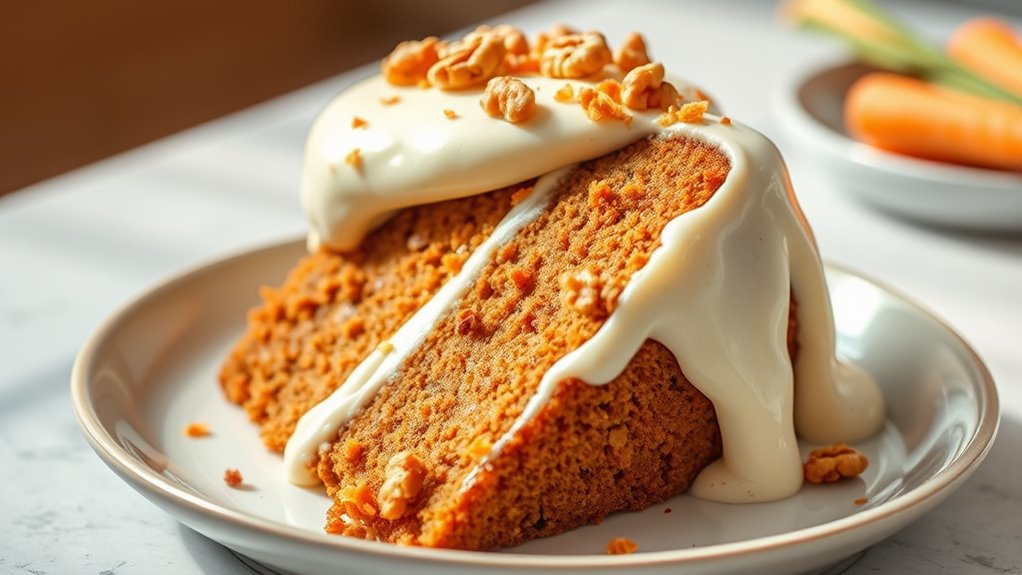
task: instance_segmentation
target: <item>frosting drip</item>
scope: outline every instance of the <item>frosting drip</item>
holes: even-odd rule
[[[641,137],[663,131],[665,135],[698,138],[722,149],[733,164],[723,185],[705,205],[670,221],[648,263],[628,283],[613,313],[593,338],[561,359],[546,373],[523,413],[465,481],[469,486],[545,405],[560,381],[574,377],[593,385],[607,384],[620,373],[648,337],[670,348],[689,380],[713,402],[721,429],[725,455],[700,473],[691,491],[699,497],[728,502],[763,501],[788,497],[801,487],[802,473],[795,432],[815,442],[854,441],[874,433],[883,422],[883,400],[869,374],[835,359],[835,330],[821,264],[776,148],[760,134],[739,124],[724,126],[714,121],[663,128],[655,122],[661,111],[635,112],[633,122],[589,122],[578,105],[554,102],[554,93],[567,82],[578,87],[586,82],[523,77],[535,91],[540,112],[528,122],[516,126],[486,116],[478,107],[479,94],[392,87],[378,77],[359,84],[332,102],[317,120],[308,139],[301,197],[311,220],[310,247],[321,243],[338,250],[350,249],[394,210],[492,190],[617,150]],[[321,446],[332,439],[387,381],[440,317],[454,306],[497,248],[541,213],[562,172],[546,174],[527,199],[514,208],[455,276],[393,336],[386,348],[374,351],[333,394],[302,417],[284,452],[290,481],[306,485],[317,481],[308,468]],[[785,345],[790,289],[798,302],[799,356],[793,367]],[[344,164],[344,157],[356,147],[364,159],[360,170]],[[379,99],[397,95],[401,102],[387,107]],[[366,119],[367,127],[351,127],[354,115]],[[447,119],[444,109],[454,110],[458,119]]]
[[[655,120],[662,110],[634,112],[635,120],[628,124],[619,121],[595,123],[587,119],[579,105],[556,102],[555,93],[565,85],[593,87],[594,82],[536,77],[519,78],[535,91],[538,113],[527,122],[519,125],[493,119],[480,109],[478,91],[449,91],[393,86],[376,76],[354,86],[330,102],[314,123],[307,140],[301,187],[303,206],[310,219],[309,245],[312,250],[322,244],[339,251],[354,249],[365,234],[398,209],[482,193],[534,178],[559,168],[610,153],[660,129]],[[345,157],[354,149],[359,149],[362,164],[359,170],[345,164]],[[694,98],[695,89],[675,80],[680,92]],[[363,127],[352,127],[355,115],[367,122]],[[448,120],[443,111],[450,110],[458,116]]]

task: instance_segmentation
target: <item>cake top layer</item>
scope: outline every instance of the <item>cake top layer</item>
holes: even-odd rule
[[[309,466],[323,448],[388,382],[442,315],[449,312],[497,249],[542,213],[570,164],[608,154],[650,134],[699,140],[720,149],[730,161],[730,172],[706,205],[679,215],[663,229],[660,245],[625,287],[615,309],[592,339],[560,358],[544,376],[525,410],[465,481],[466,489],[543,408],[560,382],[571,377],[595,386],[612,382],[648,338],[669,348],[688,379],[714,404],[724,446],[724,457],[703,470],[692,489],[699,497],[734,502],[771,500],[791,495],[801,486],[802,474],[795,432],[812,441],[855,441],[869,436],[883,424],[883,398],[870,375],[835,358],[835,331],[822,266],[776,147],[758,132],[707,113],[710,104],[698,90],[665,82],[663,65],[649,62],[642,40],[634,34],[614,56],[599,33],[574,34],[564,29],[540,38],[531,49],[517,29],[500,27],[479,30],[450,45],[431,38],[401,45],[383,62],[383,76],[364,81],[333,100],[317,120],[308,138],[302,194],[311,221],[310,244],[342,251],[356,247],[367,232],[400,208],[476,194],[537,177],[532,192],[511,211],[457,273],[382,346],[371,353],[333,394],[302,417],[284,452],[289,478],[298,484],[315,482]],[[786,348],[790,300],[797,299],[799,352],[794,366]]]
[[[593,32],[579,34],[561,26],[530,44],[515,27],[480,28],[458,42],[446,43],[433,38],[400,44],[383,62],[381,75],[362,82],[335,98],[315,121],[306,144],[301,197],[310,220],[309,249],[322,245],[341,251],[355,248],[364,235],[397,209],[481,193],[537,177],[552,170],[609,153],[677,121],[698,121],[710,105],[705,95],[686,83],[665,81],[664,66],[650,62],[640,35],[632,34],[613,55],[601,34]]]

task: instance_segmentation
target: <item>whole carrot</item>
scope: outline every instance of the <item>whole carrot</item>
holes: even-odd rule
[[[950,56],[962,66],[991,82],[1022,98],[1022,41],[1006,23],[990,18],[981,18],[966,22],[957,28],[950,38],[947,49]]]
[[[860,141],[890,151],[929,159],[1001,169],[1022,171],[1022,106],[991,100],[933,85],[910,77],[887,73],[871,73],[859,79],[850,89],[845,102],[845,120],[848,130]]]

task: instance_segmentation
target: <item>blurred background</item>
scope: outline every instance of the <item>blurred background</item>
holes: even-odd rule
[[[173,2],[138,2],[131,0],[63,0],[29,1],[0,1],[0,195],[295,89],[379,58],[401,40],[445,33],[529,3],[535,0],[457,0],[427,4],[411,0],[357,1],[304,0],[296,3],[267,0],[180,0]]]
[[[446,0],[426,4],[412,0],[304,0],[296,3],[267,0],[179,0],[175,2],[137,2],[130,0],[32,0],[0,1],[0,195],[290,91],[379,58],[401,40],[444,34],[537,0]],[[958,0],[963,4],[1015,15],[1022,13],[1022,2],[1014,0]],[[729,4],[763,3],[767,0],[735,0]]]

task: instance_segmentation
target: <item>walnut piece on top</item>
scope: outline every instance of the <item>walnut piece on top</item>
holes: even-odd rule
[[[401,42],[381,63],[381,70],[387,82],[396,85],[416,85],[422,80],[426,79],[428,70],[438,61],[438,48],[439,42],[436,37],[428,37],[420,41],[409,41]]]
[[[677,103],[680,98],[678,91],[672,84],[663,81],[665,73],[663,65],[658,63],[640,65],[628,72],[623,81],[622,99],[624,104],[630,108],[637,110],[644,110],[654,108],[668,109],[668,107]]]
[[[479,103],[486,113],[494,117],[502,117],[510,123],[518,123],[526,121],[534,115],[536,111],[535,93],[532,89],[520,80],[509,76],[500,76],[490,80],[487,84],[485,92]]]
[[[465,39],[440,48],[439,59],[428,71],[427,78],[431,84],[445,90],[458,90],[481,85],[496,75],[504,61],[506,50],[503,39],[497,34],[490,32],[470,33]]]
[[[627,36],[623,43],[618,48],[614,54],[614,62],[623,73],[627,73],[633,69],[646,64],[650,63],[646,45],[642,36],[638,32],[633,32]]]
[[[607,65],[613,62],[613,57],[603,35],[597,32],[587,32],[582,34],[569,34],[554,38],[547,42],[541,55],[540,64],[540,72],[546,76],[556,78],[583,78],[594,74],[600,71]]]

